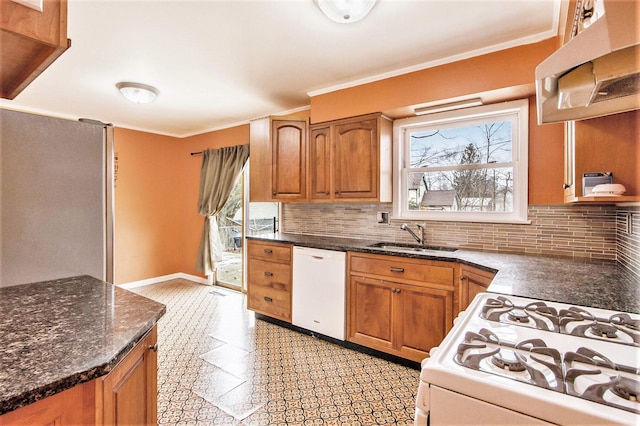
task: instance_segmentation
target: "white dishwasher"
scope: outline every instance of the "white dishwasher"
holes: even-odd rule
[[[294,246],[293,251],[293,279],[292,302],[292,324],[340,340],[345,340],[346,290],[345,280],[346,272],[346,253],[342,252]]]

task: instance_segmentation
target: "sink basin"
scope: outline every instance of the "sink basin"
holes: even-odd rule
[[[381,242],[379,243],[372,244],[368,246],[368,247],[394,251],[409,252],[418,253],[422,252],[427,253],[438,253],[436,252],[445,253],[450,253],[458,250],[455,248],[438,246],[420,245],[399,243]]]

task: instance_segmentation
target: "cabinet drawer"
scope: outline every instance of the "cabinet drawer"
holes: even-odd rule
[[[283,244],[266,243],[249,240],[247,245],[248,251],[248,257],[279,262],[285,262],[289,263],[291,260],[291,245]]]
[[[386,256],[367,257],[359,256],[351,256],[350,273],[360,273],[385,277],[385,279],[418,281],[418,282],[443,285],[452,286],[454,282],[454,266],[439,266],[425,263],[429,261],[409,261],[400,257]]]
[[[291,321],[291,294],[289,291],[257,286],[253,286],[248,293],[247,304],[248,309],[287,321]]]
[[[287,264],[278,263],[254,259],[249,260],[248,280],[251,288],[260,287],[269,288],[286,291],[290,291],[291,285],[291,266]]]

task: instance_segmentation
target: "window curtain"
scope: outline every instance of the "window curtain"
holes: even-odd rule
[[[204,223],[196,265],[196,269],[203,272],[208,276],[213,274],[216,269],[216,263],[222,259],[222,244],[218,233],[217,215],[225,204],[233,188],[235,181],[242,170],[249,156],[249,144],[215,149],[207,149],[203,151],[203,160],[201,169],[198,205],[199,214],[204,216]]]

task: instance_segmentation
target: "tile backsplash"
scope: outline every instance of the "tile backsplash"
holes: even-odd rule
[[[640,210],[636,207],[626,207],[583,205],[529,205],[528,216],[532,224],[504,224],[426,221],[426,234],[427,244],[489,251],[562,256],[576,258],[618,260],[627,268],[639,273]],[[391,204],[345,204],[285,203],[283,207],[282,231],[291,233],[348,237],[380,241],[405,242],[415,242],[408,233],[400,230],[400,225],[405,222],[416,231],[415,224],[424,221],[406,221],[392,219],[390,225],[379,225],[376,220],[376,212],[381,211],[391,211]]]
[[[619,207],[616,212],[617,252],[617,260],[626,268],[633,272],[640,277],[640,207]]]

